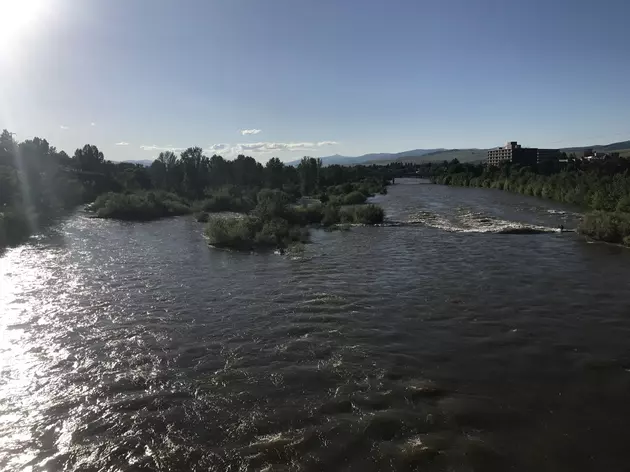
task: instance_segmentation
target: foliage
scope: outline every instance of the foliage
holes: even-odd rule
[[[4,130],[0,135],[0,213],[1,217],[0,228],[0,247],[12,244],[17,244],[46,223],[48,219],[73,207],[82,201],[83,190],[81,184],[72,172],[68,171],[67,167],[72,160],[63,152],[59,152],[44,139],[34,138],[18,143],[8,131]]]
[[[213,191],[206,189],[206,199],[196,203],[195,207],[202,211],[209,212],[230,212],[245,213],[252,210],[256,204],[256,192],[252,190],[231,185],[227,185]]]
[[[324,206],[320,204],[311,204],[313,205],[297,206],[292,207],[289,211],[290,215],[289,218],[294,224],[298,224],[304,226],[321,224],[324,217]]]
[[[379,224],[384,221],[384,211],[379,206],[369,204],[371,205],[362,205],[343,207],[340,211],[340,221],[344,223],[365,224],[370,225]]]
[[[211,218],[206,228],[206,233],[209,243],[217,247],[223,247],[241,250],[265,249],[278,247],[283,248],[294,242],[306,242],[308,238],[308,230],[303,227],[302,215],[297,213],[295,209],[290,208],[289,204],[291,199],[289,195],[278,189],[262,189],[257,196],[257,205],[251,215],[238,218],[225,218],[217,217]]]
[[[343,203],[346,205],[353,205],[362,204],[366,202],[367,198],[365,194],[358,191],[353,191],[345,195],[343,199]]]
[[[74,158],[77,161],[78,167],[85,171],[90,171],[94,172],[99,170],[99,169],[105,161],[103,153],[99,151],[97,147],[93,145],[86,145],[84,147],[75,151]]]
[[[501,189],[554,200],[579,206],[593,211],[584,215],[578,229],[579,232],[595,240],[629,245],[630,241],[630,162],[623,159],[613,159],[596,162],[582,161],[572,158],[565,164],[546,165],[533,168],[508,165],[500,167],[486,167],[481,165],[461,164],[457,162],[445,163],[433,166],[430,171],[434,182],[450,185],[471,186]]]
[[[164,192],[152,192],[125,193],[112,192],[99,196],[89,209],[95,212],[97,217],[139,221],[151,220],[169,216],[176,216],[190,213],[191,209],[188,203],[180,197],[172,193]]]
[[[578,229],[580,233],[595,240],[628,245],[630,241],[630,213],[595,211],[585,215],[580,223]]]
[[[202,211],[200,212],[196,212],[194,215],[196,221],[199,222],[204,223],[208,223],[210,219],[210,214],[206,212]]]
[[[328,227],[336,224],[341,221],[340,212],[340,207],[336,205],[332,204],[327,204],[323,209],[323,213],[321,223],[324,227]]]
[[[332,204],[291,205],[291,197],[283,191],[276,189],[262,189],[257,196],[257,206],[250,215],[239,218],[227,218],[215,217],[210,219],[206,229],[206,235],[210,244],[219,247],[225,247],[240,250],[249,250],[271,248],[285,248],[296,242],[305,242],[309,239],[307,226],[315,224],[330,226],[341,222],[348,223],[375,224],[383,222],[384,214],[382,209],[374,205],[359,205],[342,207]]]
[[[537,168],[511,166],[493,167],[452,162],[432,167],[433,181],[440,184],[493,188],[546,198],[595,210],[612,211],[618,210],[627,211],[629,206],[630,188],[630,163],[625,161],[593,163],[575,161],[559,168],[542,170]]]
[[[256,216],[247,216],[239,218],[228,218],[216,216],[211,218],[206,228],[206,235],[210,244],[217,247],[241,250],[269,249],[278,247],[285,248],[293,242],[306,242],[308,238],[308,231],[298,226],[291,226],[287,220],[277,217],[266,220]]]
[[[312,158],[304,157],[301,161],[297,168],[300,179],[301,191],[302,195],[312,195],[319,187],[322,168],[322,160]]]
[[[279,191],[292,203],[302,196],[319,196],[325,205],[329,200],[336,205],[359,202],[358,191],[366,197],[386,191],[386,186],[392,178],[413,173],[417,166],[395,163],[385,166],[323,166],[321,160],[306,157],[296,166],[287,165],[276,158],[270,159],[264,166],[251,157],[240,155],[231,161],[217,155],[206,156],[200,147],[188,148],[178,155],[170,151],[162,152],[150,167],[129,163],[108,161],[96,146],[88,144],[76,150],[71,158],[64,151],[58,151],[45,140],[37,138],[18,143],[6,129],[0,136],[0,210],[4,216],[0,246],[4,245],[9,233],[12,241],[21,233],[21,240],[38,229],[49,217],[71,209],[82,203],[94,202],[93,207],[101,217],[145,220],[192,212],[188,202],[194,202],[194,211],[199,214],[224,211],[264,213],[276,213],[277,201],[259,201],[259,189]],[[338,219],[338,208],[321,207],[297,209],[288,207],[284,202],[279,206],[284,213],[282,217],[292,225],[325,224]],[[8,231],[6,222],[15,218],[27,225],[16,224]]]

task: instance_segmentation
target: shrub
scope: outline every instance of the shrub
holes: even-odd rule
[[[261,230],[256,231],[254,238],[255,243],[260,246],[279,247],[284,247],[282,242],[288,240],[290,229],[288,221],[280,218],[276,218],[263,222]]]
[[[614,243],[620,243],[627,244],[627,240],[630,236],[630,214],[617,212],[612,212],[594,211],[585,215],[579,225],[578,230],[580,233],[595,240]]]
[[[197,206],[201,211],[213,213],[222,212],[246,212],[252,209],[251,203],[246,201],[241,197],[237,197],[222,195],[216,195],[218,196],[213,196],[200,202]]]
[[[273,189],[262,189],[257,196],[257,204],[254,210],[254,214],[260,218],[265,219],[269,219],[275,217],[279,217],[286,218],[290,211],[288,208],[291,198],[288,194],[280,190]]]
[[[210,217],[209,213],[205,212],[198,212],[194,215],[197,222],[206,223],[209,221]]]
[[[365,194],[360,192],[361,191],[353,191],[345,196],[342,202],[346,205],[355,205],[365,203],[365,202],[367,198]]]
[[[93,204],[89,206],[89,210],[95,211],[98,218],[106,218],[141,221],[150,220],[171,216],[183,215],[191,212],[190,207],[186,201],[180,197],[174,194],[166,192],[147,192],[127,193],[127,194],[111,192],[98,197]]]
[[[278,247],[285,248],[293,242],[308,242],[308,229],[297,226],[292,226],[287,220],[277,217],[266,220],[253,216],[247,216],[242,218],[227,218],[215,217],[210,219],[205,232],[209,243],[217,247],[230,248],[240,250],[269,249]]]
[[[617,212],[630,213],[630,196],[626,196],[624,197],[623,197],[617,202],[616,209]]]
[[[256,206],[256,194],[254,190],[235,186],[224,186],[217,189],[206,189],[206,199],[199,202],[195,205],[196,210],[214,213],[215,212],[230,212],[245,213],[250,211]]]
[[[329,204],[324,207],[323,212],[321,224],[326,227],[336,224],[340,221],[340,212],[339,207],[333,204]]]
[[[287,212],[291,215],[288,218],[291,223],[298,224],[303,226],[322,223],[322,220],[324,216],[323,206],[319,204],[314,205],[298,206],[292,208]]]
[[[345,207],[340,210],[340,218],[342,223],[369,224],[379,224],[383,222],[384,218],[384,211],[379,207],[375,205],[357,205],[359,206]]]
[[[205,232],[208,239],[209,243],[218,247],[230,247],[238,249],[249,249],[254,236],[253,225],[248,216],[244,219],[215,217],[210,219]]]

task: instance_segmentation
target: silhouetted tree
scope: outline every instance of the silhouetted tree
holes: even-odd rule
[[[99,171],[104,161],[104,156],[95,145],[86,145],[84,147],[75,151],[74,157],[77,167],[83,171],[95,172]]]

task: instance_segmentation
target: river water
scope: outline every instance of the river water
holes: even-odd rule
[[[227,470],[628,471],[627,429],[630,424],[630,307],[629,284],[630,252],[611,246],[587,243],[574,234],[555,232],[559,225],[575,229],[577,212],[552,202],[489,190],[435,186],[419,180],[402,180],[376,199],[386,210],[388,224],[382,227],[358,227],[346,232],[315,232],[303,255],[243,254],[209,248],[204,242],[201,225],[186,217],[136,224],[91,219],[79,213],[27,244],[0,255],[0,470],[11,471],[190,471]],[[515,227],[533,234],[511,234]]]

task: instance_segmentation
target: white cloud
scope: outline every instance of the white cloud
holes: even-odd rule
[[[332,141],[323,141],[319,142],[303,142],[291,143],[269,142],[245,143],[237,144],[237,148],[242,152],[256,152],[265,153],[277,151],[312,151],[319,147],[335,145],[339,143]]]
[[[140,146],[140,148],[145,151],[164,151],[179,152],[185,150],[185,148],[180,148],[169,146],[162,147],[155,145],[144,145]]]
[[[97,125],[96,124],[95,122],[91,122],[91,126],[93,127]]]
[[[127,146],[130,144],[126,142],[119,142],[114,145],[119,146]]]
[[[242,129],[244,130],[240,130],[240,132],[243,136],[250,135],[256,135],[260,133],[262,131],[259,129]]]
[[[334,141],[320,141],[318,142],[260,142],[235,144],[231,145],[227,143],[218,143],[210,145],[203,150],[206,154],[220,153],[224,155],[236,155],[246,153],[263,153],[286,152],[297,152],[316,151],[318,148],[337,145],[338,143]],[[145,151],[160,152],[165,151],[180,152],[185,150],[185,148],[179,148],[171,145],[159,146],[155,145],[143,145],[139,147]],[[124,142],[115,144],[123,147],[129,144]]]
[[[206,151],[211,152],[216,152],[228,150],[229,144],[223,143],[220,143],[209,146],[206,150]]]
[[[68,130],[69,128],[69,127],[64,125],[60,125],[60,129],[63,130]]]

